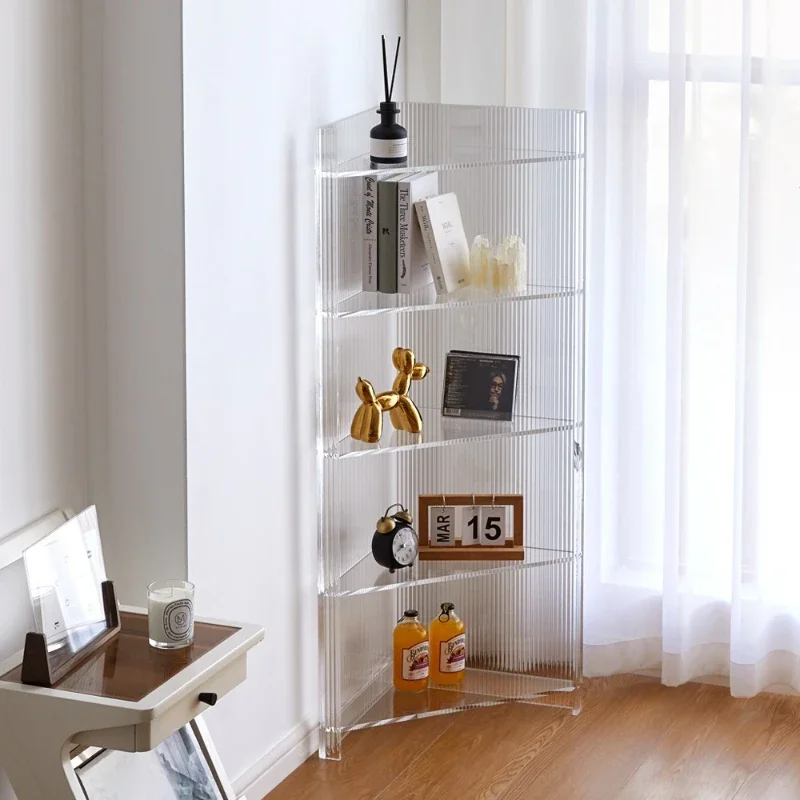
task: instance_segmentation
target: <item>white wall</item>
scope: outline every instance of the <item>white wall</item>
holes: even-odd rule
[[[408,0],[408,100],[431,102],[521,106],[544,108],[585,108],[587,12],[587,0]]]
[[[57,506],[82,506],[87,497],[84,327],[83,329],[81,86],[80,12],[78,0],[0,0],[0,283],[0,537],[26,525]],[[0,573],[0,660],[20,649],[32,621],[22,567],[21,562]],[[0,774],[0,799],[13,797],[4,775]]]
[[[0,0],[0,255],[0,538],[54,509],[97,503],[103,528],[106,562],[125,602],[142,602],[148,579],[186,573],[185,456],[185,380],[183,290],[183,198],[181,0]],[[21,562],[0,573],[0,659],[18,650],[32,623]],[[0,800],[14,796],[0,773]]]
[[[211,714],[210,724],[229,772],[244,787],[317,724],[316,540],[314,437],[314,234],[313,148],[315,126],[375,104],[380,97],[379,36],[404,32],[404,0],[276,3],[259,0],[184,4],[176,0],[0,0],[0,180],[6,189],[0,196],[0,354],[4,391],[0,397],[0,536],[26,524],[52,508],[98,503],[108,565],[125,601],[141,601],[147,579],[187,571],[197,583],[199,612],[265,623],[269,640],[252,655],[249,681]],[[22,571],[12,567],[1,578],[0,656],[15,650],[28,623]],[[183,125],[186,129],[186,311],[184,344],[183,227]],[[265,790],[283,775],[274,771],[260,784]],[[0,800],[11,796],[0,775]]]
[[[145,605],[147,583],[158,578],[186,576],[184,265],[183,260],[183,188],[181,0],[82,0],[83,26],[84,145],[86,154],[86,257],[90,495],[98,507],[108,573],[114,579],[121,602]]]
[[[349,0],[345,2],[240,0],[225,4],[187,3],[184,8],[184,104],[186,228],[186,300],[189,575],[199,588],[198,612],[266,624],[268,639],[251,654],[249,681],[209,715],[211,729],[229,772],[242,789],[317,724],[316,537],[314,287],[314,127],[378,103],[380,96],[380,34],[403,34],[404,0]],[[263,793],[283,775],[274,772],[258,787]]]

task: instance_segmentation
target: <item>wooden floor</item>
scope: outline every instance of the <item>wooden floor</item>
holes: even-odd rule
[[[268,796],[269,800],[485,800],[535,798],[550,800],[727,800],[800,800],[800,698],[766,694],[747,700],[732,699],[727,689],[697,683],[669,689],[648,678],[625,676],[588,682],[583,712],[577,718],[560,710],[508,704],[356,732],[346,737],[342,762],[323,762],[313,756]]]

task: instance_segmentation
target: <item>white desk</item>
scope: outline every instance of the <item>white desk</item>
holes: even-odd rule
[[[221,698],[246,678],[246,653],[265,637],[260,626],[205,620],[196,621],[195,645],[184,650],[161,652],[148,647],[146,610],[121,607],[123,632],[51,689],[20,684],[18,675],[22,660],[22,651],[0,664],[0,759],[19,800],[82,800],[83,794],[70,763],[70,752],[77,744],[134,752],[150,750],[209,707],[198,698],[201,693],[214,693]]]

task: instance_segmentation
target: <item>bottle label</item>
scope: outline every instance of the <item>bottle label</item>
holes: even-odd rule
[[[440,648],[439,671],[443,673],[453,673],[465,670],[466,658],[465,633],[461,633],[447,640],[440,643]]]
[[[408,149],[408,138],[398,139],[377,139],[371,138],[370,143],[370,153],[372,157],[383,158],[403,158],[407,157]]]
[[[429,672],[429,642],[425,641],[420,643],[412,648],[407,649],[403,649],[402,676],[404,680],[414,681],[428,678]]]

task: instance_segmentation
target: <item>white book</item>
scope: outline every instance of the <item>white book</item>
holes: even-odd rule
[[[378,218],[377,179],[373,176],[365,176],[363,180],[362,203],[362,290],[368,292],[377,292],[378,288]]]
[[[412,174],[398,182],[398,291],[402,293],[411,291],[429,283],[431,278],[427,254],[418,220],[413,209],[414,203],[438,195],[438,172]]]
[[[419,221],[437,294],[447,294],[470,284],[469,248],[456,196],[453,192],[429,198],[414,204]]]

